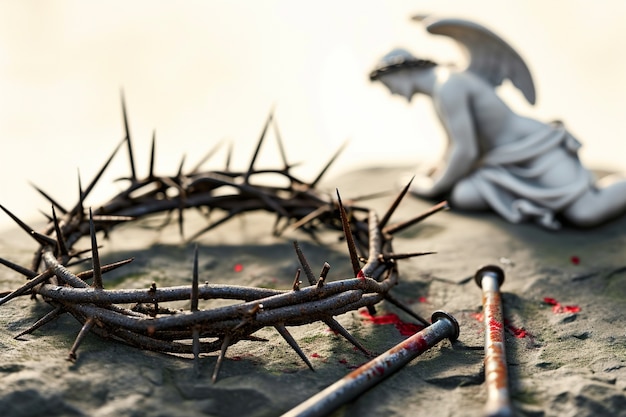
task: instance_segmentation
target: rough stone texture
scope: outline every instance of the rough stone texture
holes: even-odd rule
[[[436,309],[446,310],[459,320],[462,334],[456,343],[442,342],[396,374],[336,412],[335,416],[481,416],[485,398],[481,323],[477,318],[481,304],[480,291],[470,278],[478,267],[491,262],[502,266],[508,276],[503,286],[505,315],[508,321],[507,350],[513,404],[519,416],[626,416],[626,252],[626,217],[596,229],[548,232],[532,225],[509,225],[492,214],[441,213],[401,234],[393,241],[397,252],[435,250],[437,254],[401,262],[401,283],[392,293],[427,318]],[[214,385],[209,380],[217,355],[202,356],[200,377],[195,377],[190,358],[145,352],[90,335],[79,349],[76,363],[65,360],[80,326],[72,317],[64,317],[17,341],[13,336],[50,310],[46,303],[22,297],[0,307],[0,412],[1,416],[277,416],[313,395],[368,359],[319,323],[290,329],[317,370],[312,373],[272,328],[257,332],[268,342],[242,342],[230,348],[218,381]],[[296,232],[282,238],[269,237],[273,217],[254,215],[226,224],[199,241],[201,281],[290,288],[297,264],[291,240],[298,239],[313,266],[331,263],[330,279],[348,277],[351,270],[344,244],[333,233],[322,235],[324,245],[318,245]],[[130,254],[137,259],[130,265],[105,276],[105,287],[147,287],[154,281],[161,286],[190,282],[192,246],[180,243],[175,227],[159,233],[148,231],[139,224],[114,231],[110,241],[103,241],[105,260],[119,260]],[[327,183],[331,191],[338,187],[344,199],[397,187],[398,169],[371,169],[348,173]],[[405,338],[391,325],[374,325],[356,311],[337,319],[370,349],[380,354]],[[8,231],[0,233],[0,256],[28,264],[34,246],[20,232]],[[393,219],[404,220],[430,206],[429,202],[408,198]],[[23,279],[4,267],[0,269],[0,292],[16,287]],[[544,298],[551,297],[564,306],[579,306],[580,312],[556,313]],[[364,202],[382,212],[392,197]],[[378,313],[394,312],[408,322],[410,318],[384,302]],[[234,272],[235,263],[243,264],[243,272]]]

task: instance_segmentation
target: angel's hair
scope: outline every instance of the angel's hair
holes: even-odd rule
[[[410,68],[417,69],[425,69],[433,67],[437,65],[435,62],[425,59],[418,59],[409,52],[407,50],[398,48],[393,50],[387,54],[379,61],[374,70],[370,72],[369,77],[371,81],[375,81],[382,75]]]

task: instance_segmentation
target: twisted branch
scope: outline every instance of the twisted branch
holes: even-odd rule
[[[68,312],[83,325],[69,353],[69,358],[73,360],[85,335],[90,332],[147,350],[193,354],[195,370],[199,370],[199,353],[220,351],[212,379],[217,377],[228,347],[242,340],[263,341],[253,334],[263,327],[274,327],[311,370],[310,363],[287,328],[321,321],[367,354],[367,349],[336,321],[334,317],[365,306],[373,313],[375,305],[385,298],[426,325],[430,324],[388,294],[399,278],[397,260],[430,253],[396,254],[392,248],[392,235],[447,207],[445,202],[418,216],[402,223],[388,225],[390,218],[407,192],[409,184],[402,190],[380,221],[375,211],[353,204],[344,204],[337,190],[337,200],[314,188],[340,152],[334,154],[313,182],[308,183],[292,176],[280,138],[276,135],[285,168],[273,170],[254,170],[255,162],[273,117],[269,115],[247,171],[233,171],[227,166],[222,170],[201,172],[201,164],[216,152],[216,147],[191,171],[184,173],[182,162],[175,176],[159,176],[154,173],[155,143],[153,135],[149,174],[144,178],[139,178],[136,171],[126,109],[123,102],[123,116],[126,135],[91,182],[83,189],[79,178],[79,202],[67,210],[42,190],[37,189],[52,205],[50,222],[38,233],[4,207],[0,206],[39,246],[29,268],[0,258],[1,263],[25,276],[28,282],[0,298],[0,305],[22,295],[40,296],[54,308],[15,338],[28,334]],[[97,238],[98,232],[109,233],[117,225],[160,213],[176,214],[181,235],[183,234],[184,214],[187,208],[201,209],[208,213],[222,211],[222,216],[195,233],[192,240],[242,213],[263,210],[277,215],[273,231],[275,235],[298,228],[314,236],[320,228],[342,230],[351,260],[353,277],[328,282],[329,265],[325,263],[319,276],[314,274],[298,243],[294,241],[294,249],[310,286],[302,288],[298,269],[292,289],[280,290],[231,285],[199,284],[197,247],[195,252],[190,285],[157,288],[155,283],[148,289],[104,289],[101,275],[129,263],[132,259],[101,266]],[[98,207],[85,210],[84,201],[96,185],[114,157],[125,143],[128,150],[131,174],[126,189]],[[74,248],[83,237],[90,237],[91,269],[75,274],[68,268],[80,262],[83,252]],[[288,186],[261,185],[251,182],[257,175],[271,173],[287,180]],[[237,300],[236,304],[210,309],[199,309],[199,299]],[[173,310],[163,307],[166,302],[190,301],[189,310]],[[131,310],[122,304],[135,304]]]

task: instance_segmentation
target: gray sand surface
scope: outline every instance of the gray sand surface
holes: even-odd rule
[[[436,250],[437,254],[400,262],[400,283],[392,292],[425,318],[441,308],[456,317],[462,329],[458,342],[443,341],[387,380],[336,412],[334,416],[481,416],[486,394],[483,373],[483,329],[478,317],[481,310],[481,292],[470,278],[478,267],[490,263],[500,265],[508,275],[503,286],[505,316],[508,322],[506,344],[512,401],[518,416],[626,416],[626,216],[597,229],[549,232],[532,225],[511,225],[491,214],[469,214],[450,211],[439,214],[397,236],[393,244],[396,252]],[[191,358],[147,352],[89,335],[79,350],[75,364],[65,358],[81,325],[68,315],[17,341],[12,337],[51,309],[46,303],[22,297],[0,307],[0,416],[278,416],[345,375],[368,359],[321,323],[293,328],[292,333],[317,370],[312,373],[271,327],[256,333],[268,342],[241,342],[230,349],[218,380],[214,385],[210,379],[217,354],[202,355],[200,377],[194,376]],[[298,263],[291,242],[299,239],[309,261],[316,268],[326,261],[331,265],[330,279],[343,279],[352,275],[347,251],[337,232],[323,234],[321,246],[297,231],[280,238],[269,236],[274,216],[255,214],[227,223],[199,240],[201,281],[290,289]],[[108,241],[101,240],[105,262],[135,256],[134,263],[105,276],[105,288],[148,287],[154,280],[160,286],[187,284],[191,278],[192,244],[181,244],[175,226],[158,233],[148,230],[149,220],[115,229]],[[329,190],[339,189],[344,200],[377,191],[396,190],[401,169],[375,168],[348,173],[325,181]],[[336,318],[370,350],[380,354],[405,338],[395,326],[374,324],[357,311]],[[0,256],[27,265],[35,247],[22,232],[12,231],[0,233]],[[429,202],[408,197],[391,221],[405,220],[430,206]],[[0,270],[0,291],[12,290],[24,280],[3,266]],[[412,319],[385,302],[378,305],[378,314],[396,313],[406,323]],[[364,202],[382,212],[392,200],[391,196]],[[244,268],[236,273],[236,263]]]

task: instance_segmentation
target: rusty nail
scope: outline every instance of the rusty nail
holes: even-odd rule
[[[366,390],[380,382],[407,364],[412,360],[442,340],[447,338],[453,341],[459,337],[459,325],[455,318],[442,311],[435,311],[431,317],[432,324],[347,375],[341,379],[307,400],[286,413],[281,417],[305,417],[326,416],[337,408],[353,399]]]
[[[482,299],[485,330],[485,355],[484,364],[485,380],[487,388],[487,402],[485,408],[485,415],[491,417],[504,417],[513,415],[509,397],[506,355],[505,350],[504,327],[500,288],[504,281],[504,272],[500,267],[493,265],[487,265],[477,270],[475,277],[475,282],[482,290]]]

